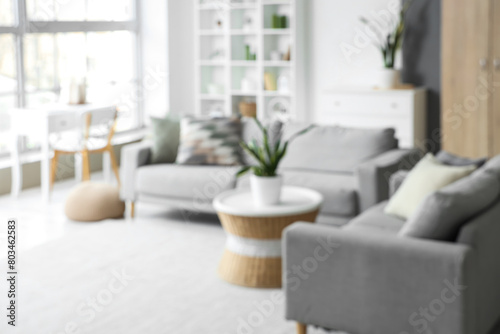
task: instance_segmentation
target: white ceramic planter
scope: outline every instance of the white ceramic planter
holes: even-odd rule
[[[386,68],[384,68],[379,71],[378,78],[378,87],[383,89],[387,89],[396,88],[400,83],[401,70]]]
[[[256,176],[252,174],[250,178],[250,182],[252,194],[254,201],[257,206],[266,206],[278,204],[280,200],[281,191],[282,187],[282,176],[270,177],[262,177]]]

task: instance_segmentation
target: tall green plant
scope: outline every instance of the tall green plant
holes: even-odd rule
[[[385,68],[394,68],[396,55],[397,50],[399,50],[402,44],[404,31],[405,31],[405,17],[408,10],[413,0],[405,0],[403,4],[398,16],[398,21],[394,25],[392,29],[385,37],[378,31],[376,26],[371,22],[367,19],[363,17],[359,19],[365,24],[377,35],[378,41],[376,41],[376,45],[381,51]]]
[[[262,124],[256,117],[255,121],[261,131],[263,136],[263,140],[260,146],[255,139],[246,144],[243,140],[240,144],[243,149],[256,159],[259,165],[253,166],[244,166],[237,174],[238,177],[243,175],[251,170],[256,176],[265,177],[272,177],[277,176],[277,170],[280,162],[286,154],[288,146],[294,139],[310,131],[314,126],[314,124],[296,133],[287,141],[283,143],[279,139],[273,146],[269,141],[269,130],[265,127]]]

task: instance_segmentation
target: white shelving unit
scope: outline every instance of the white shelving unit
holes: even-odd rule
[[[304,118],[297,112],[304,109],[303,66],[299,66],[303,59],[302,51],[303,47],[302,35],[303,27],[302,18],[296,13],[303,13],[304,0],[195,0],[195,29],[196,75],[195,79],[196,95],[196,115],[220,114],[227,116],[239,114],[238,105],[242,100],[256,102],[259,119],[271,117],[270,101],[281,101],[283,105],[287,105],[286,117],[293,120]],[[267,90],[264,83],[265,73],[271,73],[275,77],[278,90]],[[273,28],[273,16],[276,24],[276,16],[286,17],[286,28]],[[288,82],[288,91],[281,90],[279,84],[280,78]],[[256,89],[245,89],[241,84],[245,78]],[[248,60],[247,45],[251,53],[256,55],[255,60]],[[290,61],[284,58],[286,53],[290,53]]]

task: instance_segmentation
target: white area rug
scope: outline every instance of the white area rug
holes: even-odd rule
[[[63,236],[21,252],[20,263],[18,326],[14,329],[6,325],[5,310],[1,315],[0,333],[47,334],[77,333],[108,334],[155,334],[166,333],[187,334],[202,333],[225,334],[268,334],[295,333],[295,324],[284,320],[284,308],[281,290],[251,289],[231,285],[218,278],[216,271],[224,246],[225,234],[215,218],[197,218],[197,222],[186,222],[181,215],[172,213],[159,215],[141,216],[139,210],[139,217],[133,221],[120,220],[89,224],[66,222],[66,231]],[[6,280],[1,278],[0,285],[2,308],[6,303]],[[0,267],[5,269],[5,257],[0,262]],[[310,330],[315,334],[324,332],[317,330]]]

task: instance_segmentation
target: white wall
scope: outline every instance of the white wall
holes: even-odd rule
[[[195,61],[194,54],[194,0],[168,0],[168,12],[169,66],[170,88],[169,86],[170,104],[169,108],[171,113],[176,114],[193,114],[195,109],[194,90]]]
[[[378,12],[382,10],[387,11],[389,7],[399,3],[393,0],[358,0],[341,2],[332,0],[306,0],[308,4],[306,22],[308,22],[307,33],[309,40],[306,44],[307,50],[306,60],[308,68],[308,101],[312,114],[310,119],[315,119],[322,108],[322,96],[324,91],[339,86],[372,86],[375,71],[383,66],[381,54],[371,42],[363,39],[366,35],[362,33],[365,29],[365,25],[359,21],[360,16],[371,18],[379,17]],[[341,49],[354,51],[349,57],[349,52],[344,52]],[[350,49],[351,45],[355,49]]]
[[[142,57],[143,63],[143,73],[142,85],[144,102],[143,102],[145,117],[152,116],[162,117],[168,110],[169,102],[168,86],[169,88],[168,65],[168,52],[167,3],[163,1],[151,0],[141,0],[141,36],[143,47]]]
[[[374,18],[374,11],[387,10],[400,1],[396,0],[353,0],[349,1],[325,0],[305,0],[305,26],[304,30],[305,66],[306,78],[304,96],[307,106],[306,117],[301,118],[312,119],[321,109],[322,92],[336,86],[355,85],[371,86],[373,79],[373,71],[382,67],[380,52],[368,42],[366,46],[358,49],[359,53],[354,54],[348,59],[341,50],[341,46],[349,44],[355,47],[360,43],[358,29],[365,29],[364,25],[360,22],[359,17]],[[170,110],[174,113],[192,113],[194,109],[194,43],[193,0],[168,0],[169,4],[169,35],[170,91]]]

